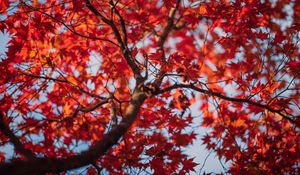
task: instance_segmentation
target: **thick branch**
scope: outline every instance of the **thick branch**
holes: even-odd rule
[[[77,155],[70,156],[65,158],[38,158],[30,160],[24,161],[21,160],[13,162],[0,165],[0,175],[9,175],[13,174],[16,175],[33,174],[54,173],[59,173],[68,170],[84,166],[92,163],[96,161],[100,157],[105,154],[108,150],[118,143],[119,139],[123,136],[130,127],[136,118],[140,108],[146,97],[144,93],[137,90],[133,93],[129,106],[126,111],[124,119],[115,127],[110,131],[98,142],[89,149]]]
[[[121,16],[119,12],[116,8],[116,4],[114,4],[113,0],[110,0],[110,3],[113,9],[112,9],[114,13],[118,16],[122,31],[123,35],[123,42],[126,43],[127,43],[127,34],[125,21],[122,16]]]
[[[300,127],[300,123],[294,120],[286,115],[282,113],[282,110],[274,109],[267,105],[256,102],[249,99],[237,98],[230,97],[223,95],[222,94],[218,92],[214,92],[210,90],[200,89],[202,88],[197,87],[192,84],[175,84],[175,85],[167,87],[167,88],[154,92],[153,95],[155,95],[162,94],[162,93],[170,91],[174,89],[183,88],[191,89],[201,93],[216,97],[221,98],[221,99],[233,102],[244,103],[251,105],[268,110],[269,111],[277,114],[294,124],[295,124],[299,127]]]
[[[163,30],[163,32],[159,37],[157,45],[159,49],[162,53],[163,57],[163,60],[166,60],[164,52],[164,44],[166,40],[166,39],[173,28],[174,26],[174,20],[177,9],[178,11],[180,0],[177,0],[176,5],[175,7],[170,10],[167,24]]]
[[[126,61],[132,70],[135,76],[135,78],[141,78],[141,75],[140,70],[136,63],[134,62],[134,58],[132,58],[131,54],[127,46],[127,42],[125,42],[128,39],[125,37],[126,35],[126,33],[124,33],[124,39],[125,41],[123,41],[120,33],[113,20],[110,20],[106,18],[93,6],[89,0],[86,0],[86,4],[87,6],[90,10],[91,11],[105,23],[111,27],[114,33],[119,44],[123,55]],[[122,18],[119,17],[119,18],[121,22],[122,28],[125,28],[125,23],[124,20],[122,23]],[[127,32],[125,31],[127,30],[123,29],[124,31],[122,32]],[[118,16],[120,15],[119,13]],[[116,13],[116,10],[115,11]]]
[[[60,122],[72,119],[76,117],[79,112],[87,113],[93,111],[99,107],[107,103],[108,103],[109,100],[107,99],[104,100],[99,102],[89,107],[86,107],[80,106],[76,109],[75,110],[73,113],[68,116],[64,118],[58,119],[51,118],[47,118],[48,121],[55,121]]]
[[[115,127],[118,123],[118,121],[116,111],[116,106],[113,100],[113,99],[112,97],[109,101],[111,105],[110,109],[110,113],[112,120],[112,127]]]
[[[107,103],[108,103],[108,102],[107,98],[106,100],[101,101],[89,107],[84,107],[80,106],[77,110],[83,112],[90,112]]]
[[[164,44],[169,34],[175,26],[174,24],[174,20],[176,12],[178,9],[180,4],[180,0],[177,0],[176,3],[175,7],[170,9],[169,14],[167,24],[164,28],[162,34],[160,34],[158,40],[157,44],[158,48],[160,51],[162,55],[162,58],[161,56],[162,61],[166,61],[165,53],[164,48]],[[164,77],[166,72],[164,70],[160,70],[157,75],[157,76],[155,80],[152,84],[153,87],[158,88],[160,85]]]
[[[10,129],[5,123],[4,121],[4,117],[1,111],[0,114],[0,131],[7,136],[10,140],[10,141],[14,146],[16,150],[17,151],[23,155],[28,159],[30,160],[35,158],[35,155],[31,150],[24,148],[24,146],[18,138]]]

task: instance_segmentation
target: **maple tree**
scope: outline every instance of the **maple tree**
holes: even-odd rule
[[[197,162],[183,151],[194,142],[198,135],[194,127],[206,127],[208,132],[201,133],[203,142],[208,150],[214,151],[220,159],[231,163],[225,173],[236,174],[298,174],[300,170],[300,46],[300,1],[281,0],[277,1],[242,0],[238,1],[221,0],[217,1],[183,0],[71,0],[15,1],[1,0],[0,5],[1,20],[0,30],[11,35],[6,56],[1,58],[0,67],[0,141],[1,147],[12,144],[14,148],[13,157],[7,157],[8,152],[1,148],[0,156],[0,174],[27,174],[64,173],[75,168],[86,167],[86,174],[106,172],[110,174],[186,174],[196,170]],[[196,123],[190,107],[198,101],[202,122]],[[87,149],[76,149],[81,145],[85,145]]]

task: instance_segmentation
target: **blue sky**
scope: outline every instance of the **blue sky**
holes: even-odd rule
[[[6,46],[7,46],[9,40],[9,36],[7,32],[6,34],[6,31],[0,31],[0,57],[1,61],[3,59],[5,55],[4,55],[7,50]]]

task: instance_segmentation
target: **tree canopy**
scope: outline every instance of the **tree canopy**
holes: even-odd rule
[[[300,168],[300,34],[300,0],[220,0],[216,1],[202,0],[23,0],[0,0],[0,31],[10,36],[7,52],[0,59],[0,174],[64,174],[68,171],[76,168],[85,167],[84,174],[186,174],[199,171],[196,167],[199,163],[194,160],[193,155],[187,155],[185,151],[199,136],[208,150],[216,153],[218,159],[229,164],[224,170],[223,174],[300,174]],[[201,112],[200,116],[193,116],[192,105],[198,105],[197,109]],[[4,148],[8,145],[13,145],[13,155]],[[196,132],[199,127],[207,128],[205,133]]]

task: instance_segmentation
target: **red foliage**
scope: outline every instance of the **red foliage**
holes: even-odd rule
[[[130,1],[124,0],[84,1],[74,0],[70,1],[52,0],[39,1],[35,0],[31,2],[23,1],[0,1],[1,30],[9,33],[11,37],[8,46],[8,51],[0,62],[0,163],[0,173],[18,174],[64,173],[69,170],[89,165],[84,173],[93,174],[103,171],[113,174],[137,174],[142,171],[152,174],[187,174],[198,170],[197,165],[204,162],[197,162],[184,152],[200,136],[207,149],[215,152],[221,161],[229,163],[223,173],[240,174],[299,174],[300,170],[300,109],[300,66],[299,57],[300,1],[268,1],[250,0],[232,1],[222,0],[218,1],[142,0]],[[201,123],[195,123],[194,108],[190,107],[200,100]],[[9,153],[1,150],[10,143],[14,146],[14,155],[8,158]],[[200,127],[206,128],[207,133],[197,133]]]

